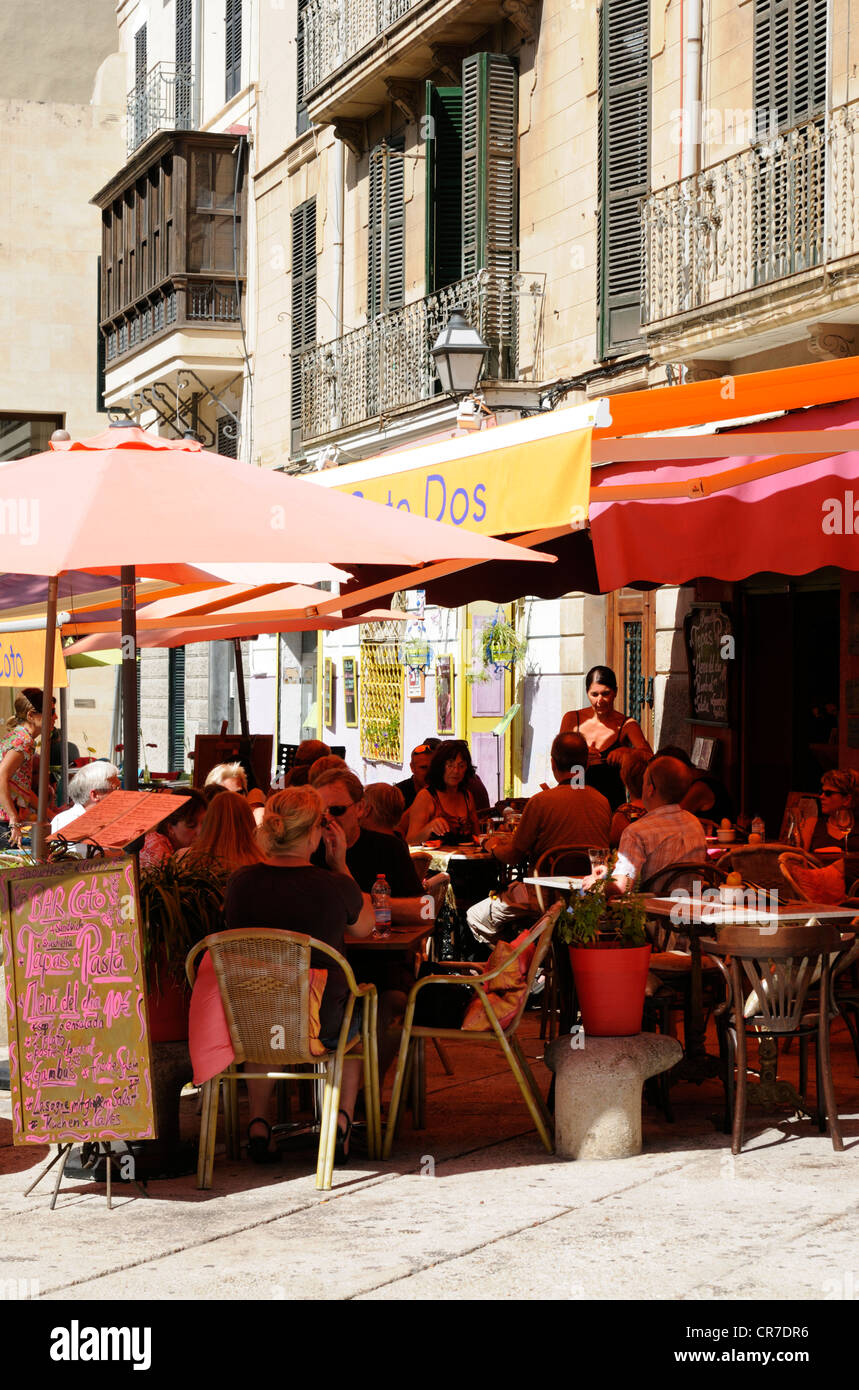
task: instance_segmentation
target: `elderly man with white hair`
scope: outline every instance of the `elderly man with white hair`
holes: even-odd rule
[[[60,833],[68,840],[67,827],[101,799],[121,787],[120,773],[115,765],[106,761],[92,761],[76,771],[69,782],[69,793],[73,803],[71,807],[55,816],[51,823],[51,833]],[[71,844],[70,848],[81,857],[85,857],[87,848],[85,841],[79,845]]]

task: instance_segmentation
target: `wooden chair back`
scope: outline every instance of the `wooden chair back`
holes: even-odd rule
[[[672,890],[682,888],[691,894],[698,891],[696,885],[707,887],[717,887],[724,882],[727,876],[723,868],[709,861],[700,862],[676,862],[663,867],[648,878],[641,886],[641,891],[657,896],[667,896]]]
[[[713,954],[731,957],[733,995],[738,1013],[742,1007],[744,978],[757,998],[757,1010],[745,1022],[774,1034],[787,1034],[799,1031],[808,993],[818,974],[817,966],[821,966],[821,990],[831,1017],[834,1011],[831,995],[831,956],[844,949],[840,933],[834,924],[822,923],[816,926],[783,926],[772,933],[745,926],[727,926],[720,933]]]
[[[577,845],[562,845],[553,847],[543,852],[538,859],[534,869],[534,875],[551,877],[556,875],[576,877],[588,876],[591,872],[591,865],[587,846]],[[536,886],[536,893],[541,912],[545,912],[549,904],[559,896],[557,890]]]

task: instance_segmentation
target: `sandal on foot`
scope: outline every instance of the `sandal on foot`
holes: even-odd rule
[[[352,1121],[346,1112],[341,1109],[338,1113],[338,1122],[341,1115],[347,1120],[345,1129],[337,1128],[334,1167],[342,1167],[349,1163],[349,1154],[346,1150],[346,1146],[349,1142],[352,1128]]]
[[[272,1132],[270,1124],[262,1117],[256,1117],[251,1120],[248,1128],[247,1143],[248,1156],[257,1164],[268,1164],[277,1161],[278,1153],[269,1148]],[[250,1131],[253,1124],[265,1124],[267,1132],[265,1135],[252,1135]]]

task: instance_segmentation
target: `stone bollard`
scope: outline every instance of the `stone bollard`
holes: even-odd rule
[[[682,1047],[675,1038],[653,1033],[643,1033],[625,1037],[584,1037],[582,1046],[571,1046],[570,1034],[557,1037],[546,1053],[546,1064],[555,1074],[555,1152],[562,1157],[588,1159],[625,1158],[642,1152],[642,1088],[645,1080],[674,1066],[682,1057]]]

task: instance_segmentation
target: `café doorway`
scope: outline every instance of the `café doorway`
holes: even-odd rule
[[[749,816],[760,814],[766,822],[768,839],[778,838],[788,791],[817,793],[822,771],[837,764],[837,743],[829,742],[829,734],[838,724],[840,619],[840,579],[836,571],[821,571],[791,580],[776,576],[756,576],[741,588],[742,717],[741,722],[741,806]]]

